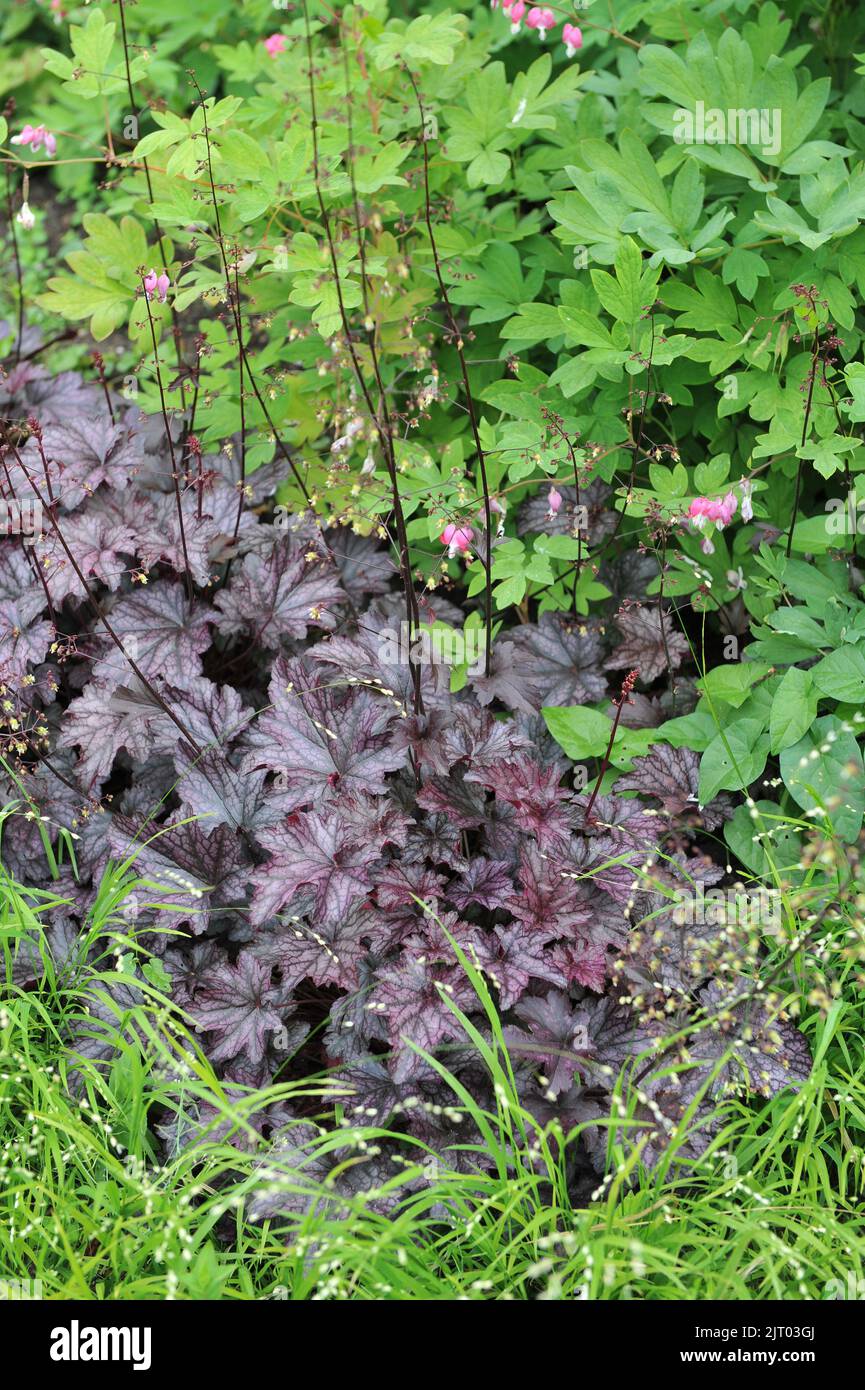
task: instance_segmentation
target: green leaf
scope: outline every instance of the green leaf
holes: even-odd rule
[[[865,699],[865,655],[860,648],[845,645],[832,652],[811,669],[810,673],[814,684],[822,694],[844,702],[861,704]]]
[[[797,742],[808,730],[816,718],[818,699],[814,691],[812,673],[792,666],[782,678],[774,694],[770,717],[770,748],[774,754]]]
[[[386,70],[402,62],[412,69],[429,63],[441,66],[450,65],[453,61],[456,47],[463,38],[467,21],[464,16],[445,11],[436,15],[424,14],[407,25],[401,20],[392,20],[374,46],[374,60],[378,70]]]
[[[568,756],[578,762],[588,758],[603,756],[609,742],[611,729],[611,720],[604,714],[585,706],[570,707],[544,707],[541,712],[551,735]]]
[[[640,250],[631,237],[624,237],[618,249],[615,262],[615,278],[604,271],[591,271],[591,279],[603,307],[616,319],[630,327],[637,322],[645,306],[654,301],[656,288],[660,273],[659,269],[644,268]]]
[[[848,843],[854,843],[859,836],[865,811],[865,770],[860,749],[854,737],[844,731],[842,721],[833,714],[820,718],[798,743],[782,751],[780,758],[781,772],[785,785],[799,806],[806,810],[821,808],[826,811],[837,834]]]
[[[737,709],[748,697],[754,683],[764,677],[770,668],[768,664],[760,661],[745,661],[740,663],[726,663],[711,670],[697,683],[699,688],[713,700],[720,700]]]
[[[801,839],[780,812],[777,804],[766,800],[758,800],[752,808],[740,804],[724,828],[725,841],[731,851],[745,867],[761,879],[772,881],[772,864],[785,877],[789,878],[792,871],[798,867],[801,854]]]
[[[701,761],[699,784],[699,801],[701,806],[706,804],[721,790],[743,790],[762,773],[769,752],[769,738],[760,720],[738,720],[717,734],[704,753]]]
[[[510,168],[510,157],[501,152],[497,152],[487,148],[475,157],[468,166],[467,175],[468,182],[471,187],[476,187],[480,185],[493,185],[501,183],[508,175]]]
[[[669,720],[662,724],[657,731],[658,739],[675,747],[690,747],[699,752],[705,750],[715,737],[718,731],[718,723],[705,705],[705,701],[701,701],[696,710],[690,714]]]

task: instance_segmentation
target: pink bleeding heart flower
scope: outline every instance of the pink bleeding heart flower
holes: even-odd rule
[[[445,528],[440,537],[442,544],[447,545],[449,558],[454,558],[459,555],[465,555],[469,550],[474,538],[474,532],[472,528],[467,526],[459,526],[454,523],[450,523]]]
[[[541,41],[545,41],[547,33],[556,26],[557,21],[553,11],[549,8],[534,6],[529,12],[526,18],[526,26],[538,30]]]
[[[270,57],[274,59],[288,47],[288,38],[284,35],[280,33],[274,33],[264,40],[264,45]]]
[[[566,47],[566,56],[571,59],[582,46],[583,40],[581,29],[577,26],[569,23],[565,23],[562,32],[562,39]]]
[[[46,151],[52,157],[56,151],[57,145],[55,136],[43,124],[35,127],[28,123],[24,125],[18,136],[13,137],[9,143],[28,146],[35,152],[39,150],[44,143]]]
[[[563,499],[562,496],[554,486],[551,486],[548,495],[548,508],[547,517],[551,520],[556,517],[561,507]]]
[[[720,529],[729,524],[737,508],[738,500],[734,493],[730,490],[720,502],[716,523]]]
[[[511,6],[509,13],[511,21],[511,33],[516,35],[519,31],[522,19],[526,12],[526,6],[523,0],[515,0]]]
[[[710,499],[699,497],[692,500],[688,509],[687,517],[694,527],[700,529],[704,526],[709,518],[707,509],[710,505]]]
[[[166,303],[167,293],[170,286],[170,280],[168,274],[164,271],[158,274],[151,268],[143,282],[146,296],[148,301],[152,301],[155,293],[160,303]]]
[[[700,530],[709,521],[713,522],[721,529],[730,523],[738,505],[736,495],[730,491],[724,498],[712,498],[700,497],[693,499],[689,507],[687,516],[693,526]]]

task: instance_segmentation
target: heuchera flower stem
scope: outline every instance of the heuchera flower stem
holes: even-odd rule
[[[374,406],[356,351],[345,307],[331,226],[321,187],[317,114],[312,43],[307,0],[303,2],[306,38],[313,152],[313,173],[318,203],[328,247],[343,332],[357,380],[383,449],[390,480],[408,622],[413,633],[419,625],[419,612],[411,574],[408,541],[397,473],[392,429],[385,392],[379,375],[381,395],[381,417]],[[409,666],[413,690],[414,713],[424,714],[420,668],[411,643],[409,649]]]
[[[116,425],[116,420],[104,369],[104,359],[102,355],[99,351],[94,351],[90,354],[94,362],[99,380],[104,394],[109,415],[112,425]]]
[[[87,602],[117,648],[153,699],[179,730],[198,758],[203,757],[203,752],[192,734],[174,713],[128,652],[106,616],[100,604],[92,594],[86,579],[58,524],[53,508],[46,501],[29,472],[19,452],[6,433],[5,437],[34,494],[42,507],[80,583]]]
[[[213,173],[210,137],[205,97],[194,75],[190,71],[190,76],[200,99],[207,156],[208,179],[216,226],[215,238],[222,263],[226,289],[226,297],[234,320],[239,352],[242,396],[242,376],[244,371],[281,455],[289,467],[307,506],[311,508],[310,494],[292,456],[277,430],[262,394],[250,367],[243,336],[243,328],[239,302],[236,297],[225,249],[220,212]],[[238,531],[242,511],[245,477],[245,458],[241,456],[240,496],[238,513],[235,524],[235,539]]]
[[[244,499],[246,469],[245,446],[243,439],[245,428],[245,408],[243,400],[243,377],[244,371],[281,456],[287,464],[313,518],[317,522],[312,506],[309,492],[291,453],[278,431],[251,368],[245,345],[239,294],[238,264],[235,258],[233,283],[224,242],[219,204],[214,177],[206,100],[194,73],[190,70],[189,75],[199,97],[207,157],[208,180],[216,227],[214,236],[222,263],[227,301],[234,321],[239,357],[240,396],[242,444],[241,448],[238,509],[235,520],[234,540],[238,534]],[[197,348],[196,383],[190,426],[191,434],[198,397],[198,369],[201,359],[200,340]],[[336,558],[319,524],[318,529],[321,542],[337,569]],[[347,603],[352,614],[357,617],[353,602],[349,595]]]
[[[131,116],[135,111],[135,100],[131,74],[125,18],[125,0],[117,0],[120,23],[121,39],[124,55],[125,73]],[[167,261],[164,245],[164,235],[154,211],[155,202],[147,157],[142,156],[142,164],[146,181],[148,200],[159,247],[159,251],[163,264],[167,269]],[[172,318],[173,336],[179,371],[182,379],[183,371],[183,362],[181,346],[181,331],[175,308],[172,303],[170,310]]]
[[[342,54],[346,101],[348,142],[346,156],[351,190],[355,233],[361,269],[361,285],[367,343],[379,398],[379,408],[385,425],[389,449],[385,450],[392,489],[396,491],[398,509],[394,508],[399,536],[400,519],[405,534],[405,523],[398,487],[392,428],[384,383],[375,341],[375,324],[370,322],[365,246],[360,219],[360,206],[357,191],[354,161],[353,126],[353,110],[347,49],[344,34],[344,23],[339,19],[339,37]],[[403,548],[400,542],[401,561],[406,589],[407,612],[414,631],[420,622],[420,610],[411,578],[407,534],[405,540],[405,559],[403,563]],[[410,669],[417,713],[423,713],[420,665],[409,644],[409,660],[415,665]],[[311,95],[314,110],[315,97],[312,61],[309,57],[310,67]],[[345,318],[341,290],[337,276],[337,289],[345,329]],[[350,338],[349,345],[356,374],[360,371]],[[311,45],[307,18],[307,51],[309,55]],[[377,413],[372,413],[375,425],[381,439]],[[325,213],[330,249],[334,252]],[[318,161],[316,148],[315,169],[318,180]],[[317,121],[314,130],[314,140],[317,145]],[[368,409],[372,405],[367,397]]]
[[[144,286],[144,275],[142,271],[141,278],[143,295],[149,323],[154,354],[155,368],[165,432],[170,456],[172,475],[185,568],[185,579],[188,602],[192,603],[193,595],[192,577],[188,555],[179,481],[179,476],[162,380],[161,368],[154,323],[150,306],[149,296]]]
[[[635,669],[626,676],[622,684],[620,695],[614,700],[616,711],[607,748],[603,758],[599,774],[584,816],[584,824],[589,824],[591,813],[603,779],[609,765],[609,760],[624,705],[630,701],[630,694],[639,675],[639,670]]]
[[[491,505],[484,452],[481,445],[474,399],[472,394],[462,338],[458,328],[442,273],[440,260],[432,223],[429,178],[429,162],[426,117],[419,89],[413,73],[405,68],[417,102],[421,127],[420,141],[423,155],[425,223],[427,227],[437,280],[458,358],[479,471],[483,495],[486,536],[485,541],[485,623],[486,627],[485,674],[489,678],[491,667],[492,633],[492,587],[491,568],[492,532]]]
[[[17,333],[15,345],[15,364],[19,363],[21,357],[24,313],[24,298],[22,272],[15,223],[12,192],[11,171],[7,164],[6,171],[6,184],[8,219],[12,243],[17,285],[18,313],[17,322]]]
[[[167,266],[164,242],[165,238],[159,221],[154,210],[155,202],[148,161],[146,156],[142,156],[142,163],[146,183],[148,200],[163,266]],[[131,75],[125,19],[125,0],[117,0],[121,30],[121,40],[123,48],[126,80],[130,107],[130,115],[134,113],[135,101]],[[172,332],[179,374],[183,377],[182,335],[179,321],[173,302],[170,306],[172,322]]]
[[[807,395],[801,441],[801,446],[804,450],[807,439],[813,402],[814,391],[820,347],[819,338],[819,324],[816,324],[814,329]],[[793,505],[790,524],[787,536],[785,553],[788,560],[791,555],[794,531],[799,509],[804,465],[804,459],[800,459],[797,470]]]

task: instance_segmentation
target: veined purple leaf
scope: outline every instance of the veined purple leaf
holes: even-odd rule
[[[417,796],[418,805],[431,812],[444,814],[456,828],[466,829],[482,825],[486,815],[484,794],[468,784],[460,772],[456,771],[445,777],[432,777],[427,780]]]
[[[103,484],[110,484],[111,488],[119,491],[133,482],[143,456],[135,433],[120,424],[113,424],[108,414],[94,411],[80,414],[46,425],[43,431],[43,447],[49,466],[53,494],[64,510],[72,511],[93,494]],[[47,501],[47,490],[41,458],[35,440],[30,440],[21,456],[26,470]],[[26,487],[25,469],[15,464]]]
[[[525,997],[516,1005],[515,1012],[524,1028],[510,1026],[505,1028],[505,1039],[515,1055],[526,1057],[544,1075],[547,1092],[555,1096],[569,1088],[583,1057],[592,1051],[589,1032],[591,1017],[585,1006],[572,1004],[567,995],[560,990],[552,987],[543,998]]]
[[[87,510],[62,519],[60,524],[63,538],[87,580],[91,594],[96,583],[103,583],[110,591],[116,591],[131,566],[128,558],[136,554],[135,531],[125,518],[120,507],[108,496],[98,495]],[[34,552],[43,570],[52,602],[59,606],[70,594],[78,601],[84,601],[87,595],[56,532],[46,522],[42,539],[35,544]]]
[[[165,906],[158,916],[158,927],[168,930],[187,922],[194,935],[205,933],[214,913],[243,908],[249,879],[248,870],[242,866],[241,845],[236,835],[226,825],[208,829],[206,823],[190,822],[161,827],[150,824],[141,826],[118,814],[110,823],[107,848],[115,858],[133,856],[134,872],[152,882],[151,900]]]
[[[212,614],[204,604],[196,600],[190,606],[182,585],[161,581],[147,589],[121,598],[110,614],[111,624],[129,654],[148,678],[158,677],[174,685],[186,688],[201,672],[200,655],[210,646]],[[93,673],[102,684],[110,685],[113,680],[127,682],[132,674],[128,662],[106,636],[106,655]]]
[[[650,683],[668,669],[677,670],[689,650],[687,639],[673,623],[668,612],[663,614],[663,626],[656,606],[635,605],[616,615],[615,622],[623,637],[604,664],[611,669],[638,669],[642,683]]]
[[[466,773],[466,781],[477,782],[496,793],[497,800],[514,807],[516,824],[520,830],[535,836],[542,849],[551,850],[569,835],[572,820],[567,803],[570,799],[570,793],[559,785],[561,769],[557,764],[542,766],[524,753],[512,760],[487,769]]]
[[[507,900],[513,895],[514,887],[511,866],[505,862],[488,860],[481,856],[476,856],[465,864],[463,871],[447,888],[445,895],[461,912],[471,905],[476,905],[491,911],[507,906]]]
[[[460,968],[427,959],[424,955],[405,950],[394,965],[379,970],[369,1005],[386,1017],[391,1041],[397,1053],[393,1074],[397,1080],[414,1074],[416,1054],[412,1052],[410,1044],[432,1052],[442,1041],[459,1037],[463,1034],[459,1021],[444,1001],[443,994],[461,1010],[470,1011],[475,1001],[475,995],[464,973]]]
[[[381,856],[381,848],[375,843],[359,844],[352,829],[335,808],[322,812],[298,813],[291,824],[259,832],[259,841],[270,851],[271,859],[251,874],[253,893],[251,916],[252,924],[259,924],[276,915],[299,888],[309,887],[315,895],[315,916],[334,919],[347,912],[351,904],[368,893],[371,885],[369,867]]]
[[[386,790],[385,775],[404,765],[405,753],[391,749],[388,730],[396,712],[357,688],[335,688],[323,677],[312,676],[302,663],[281,658],[275,662],[269,690],[271,705],[248,733],[243,769],[265,767],[279,774],[280,786],[292,808],[362,793],[382,793]]]
[[[528,664],[520,659],[519,649],[513,641],[499,639],[493,649],[490,675],[477,675],[469,677],[470,684],[480,704],[486,706],[497,700],[513,711],[521,711],[527,714],[535,713],[539,706],[538,684]]]
[[[209,1054],[214,1061],[224,1061],[240,1054],[254,1064],[264,1056],[270,1036],[281,1031],[291,992],[285,983],[276,986],[271,983],[271,969],[247,951],[241,953],[235,966],[223,961],[206,976],[190,1009],[198,1027],[215,1037]]]
[[[602,645],[599,635],[587,625],[550,612],[544,612],[536,625],[528,624],[516,629],[513,640],[520,654],[521,664],[535,691],[535,707],[591,704],[603,698],[607,690],[607,681],[601,669]]]
[[[311,560],[288,538],[277,543],[269,556],[247,554],[233,573],[228,587],[217,594],[215,604],[219,611],[217,622],[220,631],[229,636],[248,631],[267,647],[278,648],[283,637],[304,638],[310,626],[330,630],[337,625],[340,607],[345,601],[343,591],[333,567],[316,556]]]
[[[633,758],[633,771],[618,779],[613,792],[639,791],[660,801],[669,816],[680,816],[688,810],[696,817],[698,810],[699,756],[689,747],[676,748],[660,743],[652,745],[646,755]],[[728,796],[720,796],[699,811],[699,818],[707,830],[716,830],[732,812],[732,804]]]
[[[377,923],[375,911],[358,901],[345,913],[336,918],[315,917],[313,923],[296,916],[258,934],[258,940],[252,949],[257,958],[279,969],[285,982],[293,987],[308,976],[318,985],[335,985],[349,991],[359,986],[358,969],[360,962],[367,954]]]

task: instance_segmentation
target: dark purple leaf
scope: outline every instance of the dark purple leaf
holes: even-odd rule
[[[299,888],[308,887],[314,892],[315,916],[334,919],[347,912],[350,906],[370,890],[369,866],[381,856],[381,848],[375,843],[358,844],[354,832],[337,809],[329,809],[324,812],[298,813],[287,826],[259,831],[259,840],[271,854],[270,860],[252,873],[253,897],[250,911],[253,924],[260,924],[277,914]]]
[[[488,860],[478,855],[466,864],[464,870],[447,889],[445,895],[461,912],[471,905],[478,905],[490,911],[506,906],[508,898],[513,894],[514,888],[510,864]]]
[[[498,801],[514,807],[516,825],[522,831],[534,835],[542,849],[551,850],[569,835],[571,820],[566,804],[571,794],[559,784],[562,770],[557,764],[542,766],[526,755],[522,754],[515,759],[484,770],[468,772],[466,776],[467,781],[476,782],[495,792]]]
[[[312,676],[302,663],[281,658],[275,662],[269,690],[270,705],[246,738],[247,753],[243,768],[267,768],[280,774],[280,788],[289,798],[287,805],[294,807],[362,793],[382,793],[386,790],[385,775],[405,764],[405,754],[390,747],[389,727],[397,712],[358,688],[336,688],[323,677]]]
[[[332,566],[320,559],[317,554],[311,559],[288,538],[277,543],[269,555],[247,554],[232,574],[228,587],[217,594],[214,605],[220,610],[217,622],[220,631],[228,636],[247,631],[267,647],[278,649],[284,637],[304,638],[310,626],[330,630],[336,626],[340,605],[345,603],[344,593]]]
[[[638,669],[642,682],[650,683],[667,669],[676,670],[689,651],[688,642],[680,630],[674,625],[668,612],[664,612],[663,626],[656,606],[633,606],[616,615],[615,621],[623,639],[604,663],[610,669]]]
[[[252,1063],[259,1062],[265,1053],[269,1036],[282,1029],[284,1016],[289,1000],[289,991],[285,984],[274,986],[271,981],[271,969],[247,951],[241,953],[235,966],[222,961],[206,976],[190,1009],[198,1027],[214,1036],[209,1056],[215,1061],[223,1061],[241,1054]]]
[[[368,952],[368,943],[375,934],[376,914],[362,903],[357,903],[344,914],[328,920],[317,916],[311,924],[296,916],[259,934],[252,953],[269,965],[278,967],[286,983],[293,987],[307,976],[319,985],[333,984],[349,991],[358,987],[358,965]]]
[[[700,756],[688,747],[676,748],[660,743],[651,745],[647,755],[634,757],[632,772],[617,780],[613,792],[638,791],[660,800],[668,815],[677,817],[688,811],[697,813]],[[719,797],[698,812],[706,830],[716,830],[732,812],[732,804],[729,797]]]
[[[584,1005],[574,1006],[562,990],[551,988],[543,998],[525,997],[516,1005],[515,1013],[526,1028],[509,1026],[505,1030],[506,1042],[515,1055],[525,1057],[540,1071],[544,1073],[545,1088],[550,1095],[556,1096],[569,1087],[582,1058],[592,1050],[589,1031],[591,1017]]]
[[[513,641],[521,655],[521,666],[536,692],[536,707],[590,704],[604,698],[607,690],[607,681],[601,669],[602,645],[600,637],[586,625],[550,612],[541,615],[537,625],[527,624],[515,630]]]

